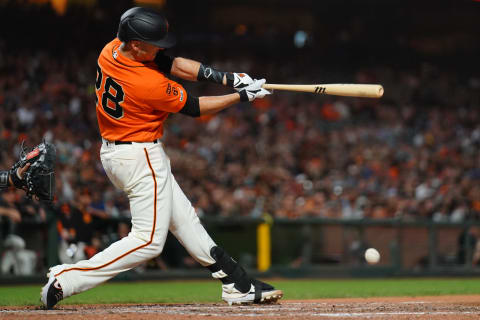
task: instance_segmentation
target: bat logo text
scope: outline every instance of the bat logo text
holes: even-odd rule
[[[324,94],[326,89],[325,87],[317,86],[316,85],[315,90],[314,92],[318,94]]]

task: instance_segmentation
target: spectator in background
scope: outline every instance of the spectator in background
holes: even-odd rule
[[[22,219],[20,211],[17,207],[16,196],[16,191],[15,187],[11,187],[1,193],[0,194],[0,213],[2,224],[2,235],[7,235],[15,233],[17,224],[21,222]]]
[[[58,208],[59,212],[59,218],[57,222],[57,229],[60,236],[59,250],[58,252],[59,258],[62,263],[68,263],[66,262],[74,263],[77,261],[85,259],[86,257],[84,250],[85,246],[86,246],[84,242],[78,240],[78,235],[84,227],[84,221],[81,212],[74,207],[67,203],[64,203]]]
[[[108,214],[104,210],[104,205],[101,196],[102,196],[98,190],[91,190],[85,186],[75,191],[77,201],[74,202],[77,208],[82,214],[83,220],[88,231],[86,232],[82,240],[86,243],[85,252],[88,259],[98,252],[104,247],[102,243],[102,236],[107,233],[107,226],[108,224],[105,220],[109,218]]]
[[[24,276],[33,275],[35,270],[37,260],[37,256],[35,252],[31,250],[25,249],[26,245],[24,239],[14,234],[9,234],[6,238],[3,244],[5,250],[2,254],[1,259],[1,274],[11,274],[20,276]]]
[[[2,274],[25,275],[32,275],[36,266],[37,257],[34,251],[26,249],[26,244],[24,239],[18,235],[18,227],[22,219],[22,214],[20,210],[23,208],[29,214],[35,215],[35,210],[30,204],[22,207],[17,200],[17,188],[11,187],[0,193],[0,225],[2,229],[0,233],[2,235],[3,245],[1,256],[1,264],[0,266]]]
[[[95,254],[101,246],[100,241],[94,236],[95,232],[92,225],[92,215],[86,210],[86,203],[89,203],[89,196],[84,191],[80,190],[76,193],[79,199],[76,205],[68,203],[61,204],[58,209],[60,218],[57,222],[57,228],[60,235],[59,258],[62,263],[74,263],[84,259]]]

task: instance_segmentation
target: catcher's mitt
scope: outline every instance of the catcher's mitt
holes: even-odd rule
[[[24,148],[22,142],[22,151],[20,156],[20,160],[13,165],[10,171],[10,176],[15,187],[25,190],[28,198],[32,198],[34,196],[41,201],[51,202],[54,198],[55,186],[55,180],[54,171],[56,155],[56,150],[54,144],[44,142],[34,147],[31,151],[27,152]],[[17,174],[17,169],[27,165],[25,164],[30,163],[30,166],[21,180]]]

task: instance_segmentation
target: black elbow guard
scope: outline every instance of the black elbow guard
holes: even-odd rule
[[[199,81],[207,81],[219,84],[223,84],[223,78],[225,74],[225,72],[219,71],[212,68],[208,66],[201,64],[199,70],[197,77],[198,82]]]
[[[194,96],[188,95],[187,99],[184,106],[179,112],[180,113],[193,117],[199,117],[200,115],[199,98]]]

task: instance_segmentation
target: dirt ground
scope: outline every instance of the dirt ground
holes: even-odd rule
[[[134,305],[61,305],[54,310],[42,310],[38,307],[9,307],[0,309],[0,319],[17,319],[86,320],[95,319],[116,320],[121,319],[148,320],[152,319],[173,320],[198,319],[206,320],[239,319],[349,319],[469,319],[480,319],[480,295],[476,296],[450,296],[428,297],[392,297],[372,298],[305,300],[284,300],[277,304],[246,306],[229,306],[223,303],[207,304],[156,304]]]

